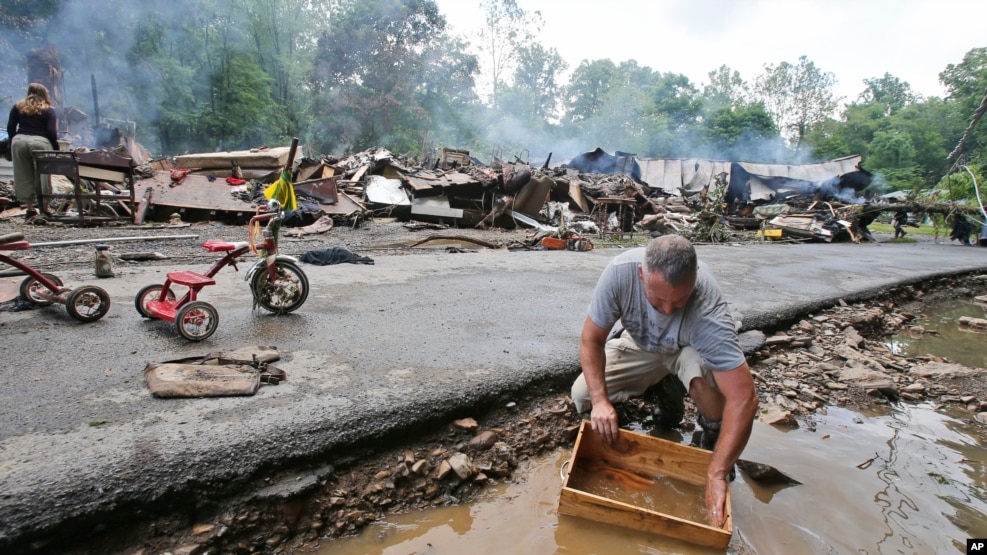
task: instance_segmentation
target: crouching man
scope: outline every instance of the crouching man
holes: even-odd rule
[[[582,373],[573,384],[571,394],[576,410],[583,415],[588,413],[594,430],[610,444],[617,438],[619,425],[613,403],[640,395],[669,376],[661,386],[671,383],[672,374],[684,387],[664,387],[657,404],[662,410],[656,419],[667,425],[677,425],[682,417],[682,395],[687,391],[698,410],[698,422],[703,432],[698,446],[712,451],[705,492],[705,504],[714,525],[722,526],[727,483],[733,467],[748,442],[759,403],[751,373],[718,286],[708,268],[698,261],[693,245],[682,236],[668,235],[652,240],[647,247],[632,249],[616,257],[608,264],[596,286],[581,333],[580,354]]]

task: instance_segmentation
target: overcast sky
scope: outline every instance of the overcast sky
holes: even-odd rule
[[[516,0],[525,11],[540,11],[545,24],[539,41],[546,47],[555,47],[573,70],[583,60],[609,59],[617,63],[631,59],[656,71],[684,74],[698,87],[708,81],[708,73],[725,64],[751,83],[766,64],[795,63],[804,54],[819,70],[835,74],[837,94],[852,102],[864,88],[862,80],[883,76],[886,72],[910,84],[913,90],[925,96],[945,96],[937,76],[949,64],[959,64],[970,49],[987,46],[987,0]],[[455,33],[471,37],[484,22],[479,0],[435,0]]]

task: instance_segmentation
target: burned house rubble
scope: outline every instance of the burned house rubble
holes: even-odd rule
[[[248,220],[264,190],[289,164],[299,208],[285,226],[324,231],[334,223],[354,226],[369,218],[390,217],[401,221],[457,228],[531,228],[544,235],[623,236],[641,234],[680,233],[702,242],[733,240],[744,236],[780,239],[832,241],[841,238],[854,241],[870,238],[866,225],[888,206],[879,206],[870,217],[860,207],[869,204],[861,195],[873,176],[861,167],[860,155],[806,165],[777,165],[698,159],[650,159],[623,152],[610,154],[598,148],[556,165],[521,160],[484,164],[464,150],[445,148],[423,160],[396,155],[383,148],[373,148],[346,156],[289,157],[288,147],[266,147],[242,151],[190,154],[151,161],[140,155],[121,165],[119,155],[112,156],[113,165],[84,168],[95,157],[80,150],[68,154],[82,168],[52,176],[53,194],[67,201],[53,203],[53,210],[67,221],[125,220],[136,224],[154,221],[209,219]]]

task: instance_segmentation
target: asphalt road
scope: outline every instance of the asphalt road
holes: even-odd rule
[[[307,303],[296,313],[279,317],[253,310],[248,285],[229,267],[200,296],[219,308],[219,331],[201,344],[183,340],[169,323],[139,317],[132,298],[143,285],[162,282],[166,271],[179,268],[116,267],[115,278],[97,279],[90,268],[58,273],[67,286],[97,284],[109,292],[114,303],[107,317],[93,324],[78,324],[58,305],[37,310],[0,313],[0,400],[0,550],[64,526],[118,517],[155,501],[202,499],[227,493],[231,485],[247,489],[258,472],[297,460],[329,459],[349,446],[470,412],[486,403],[501,402],[534,383],[566,383],[578,375],[578,336],[590,295],[602,267],[619,251],[603,249],[592,251],[436,253],[380,257],[374,265],[303,266],[313,287]],[[743,245],[699,246],[698,253],[712,268],[744,330],[764,329],[838,302],[863,300],[895,285],[968,272],[987,272],[987,249],[949,244],[869,244]],[[279,386],[262,386],[255,396],[200,399],[157,399],[150,395],[142,373],[148,363],[255,345],[278,346],[288,379]]]

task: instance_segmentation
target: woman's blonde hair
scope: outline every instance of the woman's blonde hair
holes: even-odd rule
[[[37,114],[50,107],[52,104],[48,89],[43,85],[39,83],[32,83],[28,85],[27,96],[23,99],[17,102],[16,107],[19,112],[23,115],[28,116]]]

